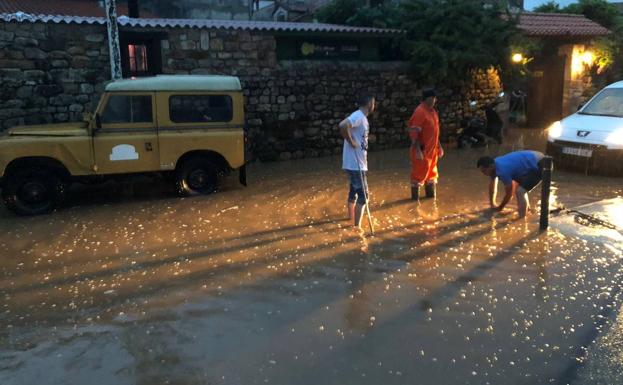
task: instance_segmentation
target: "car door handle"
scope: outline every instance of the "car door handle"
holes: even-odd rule
[[[149,151],[153,151],[152,145],[151,142],[146,142],[145,145],[145,150],[149,152]]]

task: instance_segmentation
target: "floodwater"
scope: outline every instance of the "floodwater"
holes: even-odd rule
[[[231,177],[217,195],[185,199],[173,198],[167,189],[144,183],[127,186],[106,186],[76,190],[69,206],[47,216],[19,218],[0,211],[0,297],[0,384],[298,384],[610,384],[623,383],[620,377],[623,323],[619,321],[622,241],[598,228],[579,230],[564,217],[553,218],[550,231],[539,233],[537,217],[519,221],[512,210],[492,217],[485,210],[487,181],[474,166],[481,154],[495,154],[523,147],[542,148],[542,136],[518,131],[504,147],[474,150],[449,150],[442,162],[438,200],[424,200],[418,204],[409,200],[407,150],[371,153],[369,182],[376,236],[361,236],[344,220],[347,188],[338,157],[253,165],[249,171],[250,187],[242,188]],[[553,202],[572,207],[623,195],[623,179],[586,176],[555,171]],[[532,195],[532,205],[538,209],[538,192]]]

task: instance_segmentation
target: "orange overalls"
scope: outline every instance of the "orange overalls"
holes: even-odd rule
[[[408,123],[409,135],[412,140],[417,140],[422,147],[423,159],[417,159],[415,147],[411,147],[410,152],[410,157],[412,165],[411,178],[412,185],[437,182],[438,175],[437,164],[440,152],[439,143],[439,133],[440,129],[438,113],[434,108],[428,107],[425,103],[421,103],[415,110]]]

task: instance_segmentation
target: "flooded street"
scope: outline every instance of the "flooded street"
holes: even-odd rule
[[[487,180],[475,167],[477,157],[527,147],[544,149],[543,137],[533,131],[513,131],[507,145],[492,149],[448,150],[440,166],[441,177],[437,200],[409,201],[409,161],[406,149],[371,153],[369,182],[376,237],[362,237],[344,220],[347,183],[339,157],[251,165],[248,189],[238,186],[233,175],[217,195],[185,199],[173,197],[167,189],[148,184],[77,189],[68,206],[51,215],[23,218],[0,211],[0,296],[0,384],[283,384],[623,384],[620,376],[623,351],[623,321],[619,321],[623,242],[619,233],[571,224],[564,218],[553,218],[549,232],[539,233],[537,216],[517,221],[514,210],[491,217],[487,212]],[[554,170],[555,202],[574,207],[623,195],[623,179],[590,176]],[[623,204],[611,204],[612,221],[623,221],[617,211]],[[538,210],[539,189],[530,194],[532,206]]]

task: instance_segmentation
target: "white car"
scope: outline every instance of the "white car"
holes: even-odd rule
[[[553,156],[555,165],[564,168],[577,168],[587,171],[595,171],[601,174],[623,174],[623,120],[623,80],[605,87],[575,113],[558,122],[553,123],[548,130],[547,154]]]

